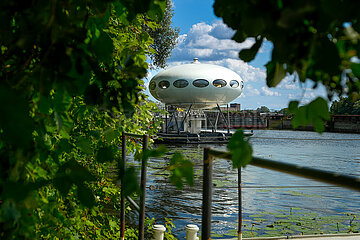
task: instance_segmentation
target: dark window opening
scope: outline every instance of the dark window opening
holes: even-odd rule
[[[193,85],[196,87],[202,88],[207,86],[209,85],[209,81],[205,79],[197,79],[193,81]]]
[[[220,88],[226,86],[227,82],[225,80],[221,79],[217,79],[213,81],[213,85],[216,87]]]
[[[183,88],[187,86],[189,85],[187,84],[189,84],[187,80],[181,79],[177,80],[172,84],[177,88]]]
[[[169,81],[165,80],[161,81],[160,81],[158,85],[159,87],[159,88],[163,89],[167,89],[170,85]]]
[[[230,86],[233,88],[237,88],[239,86],[239,82],[236,80],[231,80],[230,82]]]

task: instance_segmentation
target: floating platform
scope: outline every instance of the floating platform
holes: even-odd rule
[[[184,144],[222,144],[227,143],[232,136],[236,132],[233,130],[229,131],[225,130],[217,130],[215,133],[211,130],[203,130],[198,134],[188,133],[184,132],[176,133],[158,133],[154,143],[174,143],[179,144],[177,143]],[[245,136],[249,137],[253,135],[253,130],[249,131],[244,131]]]

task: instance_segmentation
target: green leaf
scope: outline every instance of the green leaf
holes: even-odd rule
[[[124,183],[123,181],[122,184],[124,187],[124,195],[127,196],[128,196],[135,192],[139,192],[139,185],[135,168],[134,167],[130,167],[125,170],[123,178],[124,179]]]
[[[78,185],[77,192],[80,203],[87,207],[91,208],[92,207],[95,205],[95,199],[92,190],[88,187],[83,184],[79,184],[81,185]]]
[[[0,140],[3,140],[5,143],[13,145],[20,148],[29,148],[32,141],[32,133],[34,129],[34,125],[33,121],[30,117],[30,115],[28,103],[24,97],[19,93],[12,90],[0,84],[0,124],[0,128],[2,132],[0,130]]]
[[[298,109],[299,101],[290,101],[289,105],[288,106],[288,112],[291,113],[295,113]]]
[[[260,39],[255,38],[255,43],[253,45],[250,49],[244,49],[239,52],[239,58],[246,62],[248,62],[252,61],[255,57],[258,51],[261,46],[263,41],[263,37],[260,37]]]
[[[99,88],[96,84],[92,84],[87,87],[84,94],[84,102],[89,105],[100,105],[103,103],[103,99]]]
[[[286,75],[286,71],[283,66],[283,64],[281,64],[278,62],[271,61],[266,64],[267,74],[266,80],[267,82],[267,86],[270,87],[276,87]]]
[[[180,189],[183,187],[183,177],[189,186],[193,186],[194,182],[194,178],[193,163],[189,160],[184,158],[184,157],[181,153],[177,152],[175,152],[171,158],[170,160],[170,164],[167,168],[171,171],[170,178],[170,182]]]
[[[152,0],[148,11],[147,14],[150,18],[158,21],[162,20],[164,16],[164,13],[166,5],[166,1],[164,0]]]
[[[325,121],[330,120],[330,115],[328,105],[326,100],[320,97],[318,97],[307,105],[298,108],[299,102],[295,101],[290,102],[288,108],[290,113],[293,113],[294,115],[292,119],[292,123],[294,130],[300,126],[306,126],[312,124],[316,132],[322,133],[325,129]]]
[[[232,162],[233,168],[237,168],[244,167],[251,162],[252,158],[252,148],[248,141],[249,140],[245,140],[243,130],[240,129],[231,137],[227,146],[228,149],[232,155]]]
[[[118,131],[111,128],[108,129],[104,131],[104,135],[105,141],[109,143],[112,142],[112,141],[120,136],[120,133]]]
[[[99,61],[103,62],[108,63],[111,61],[113,53],[114,48],[112,39],[109,36],[109,35],[102,30],[100,30],[100,33],[99,38],[98,38],[93,41],[92,48],[97,57],[98,57]]]
[[[15,203],[14,202],[10,200],[6,200],[1,206],[2,217],[3,217],[5,221],[11,221],[9,222],[17,221],[20,217],[21,216],[20,213],[16,207]]]
[[[316,42],[316,46],[314,50],[314,68],[324,71],[326,74],[335,75],[341,74],[341,72],[339,66],[341,63],[341,61],[338,50],[335,44],[326,37],[322,37]]]
[[[90,139],[83,137],[79,137],[76,144],[78,148],[82,150],[85,153],[91,155],[93,151],[91,146],[92,142]]]
[[[292,124],[294,129],[302,125],[305,126],[308,124],[307,116],[306,111],[306,107],[302,106],[295,112],[294,111],[294,115],[292,119]]]
[[[58,176],[53,179],[53,184],[55,188],[59,190],[59,191],[62,196],[66,196],[70,190],[73,184],[70,180],[71,179],[66,179],[68,178]]]
[[[160,157],[164,155],[168,150],[166,146],[162,145],[161,144],[158,148],[149,150],[150,149],[145,150],[145,152],[143,154],[145,159],[147,159],[153,157]]]
[[[353,74],[358,78],[360,78],[360,63],[351,63],[351,69]]]
[[[70,160],[61,166],[58,170],[53,181],[54,186],[58,189],[63,196],[67,195],[70,189],[74,184],[78,186],[83,184],[85,182],[93,181],[97,179],[89,172],[90,171],[83,166],[82,166],[77,162],[74,160]]]
[[[115,160],[114,153],[114,152],[111,146],[104,146],[106,147],[102,147],[98,150],[96,158],[98,162],[111,162]]]
[[[38,108],[39,108],[39,112],[43,114],[49,114],[50,109],[51,105],[50,99],[45,96],[42,96],[39,103]]]

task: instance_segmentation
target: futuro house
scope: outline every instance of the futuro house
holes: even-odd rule
[[[166,134],[176,132],[180,134],[184,133],[189,134],[194,134],[197,136],[207,130],[207,120],[206,113],[202,110],[217,107],[221,113],[220,105],[225,105],[232,101],[241,95],[244,87],[244,83],[240,76],[231,70],[224,67],[210,64],[201,64],[196,57],[192,63],[176,66],[165,70],[159,73],[152,78],[149,84],[149,90],[153,97],[165,104],[165,105],[171,117],[165,116],[165,123],[163,130]],[[213,125],[212,123],[213,128],[212,132],[216,131],[218,119]],[[177,111],[178,108],[186,110],[186,113]],[[225,120],[227,123],[229,134],[229,120]],[[218,114],[217,120],[220,115]],[[224,114],[220,114],[224,117]]]
[[[188,107],[192,104],[192,109],[203,109],[215,107],[218,105],[222,105],[227,104],[241,95],[244,85],[243,81],[239,75],[231,70],[224,67],[210,64],[201,64],[196,57],[193,63],[176,66],[163,71],[154,76],[149,83],[149,89],[152,96],[163,103],[168,106],[171,105],[182,107]]]

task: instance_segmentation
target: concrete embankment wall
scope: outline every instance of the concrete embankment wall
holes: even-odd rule
[[[268,115],[250,114],[232,113],[229,114],[230,124],[230,128],[234,129],[238,128],[251,129],[270,129],[289,130],[293,129],[292,125],[291,118],[287,117],[283,115]],[[326,123],[326,131],[332,132],[353,133],[360,133],[360,115],[331,115],[331,120]],[[210,121],[214,124],[216,120],[216,114],[212,113],[213,114],[207,114],[208,127],[211,127],[212,125]],[[218,120],[218,128],[226,128],[226,123],[224,119],[220,116]],[[305,126],[300,126],[297,130],[313,131],[314,129],[312,125]],[[228,114],[224,113],[226,120]]]
[[[332,115],[330,121],[326,122],[326,131],[331,132],[354,133],[360,133],[360,115]],[[289,130],[293,129],[291,119],[272,118],[268,118],[268,128],[274,129],[278,129]],[[297,130],[301,130],[312,131],[314,130],[312,125],[309,125],[305,126],[301,126],[297,128]]]

